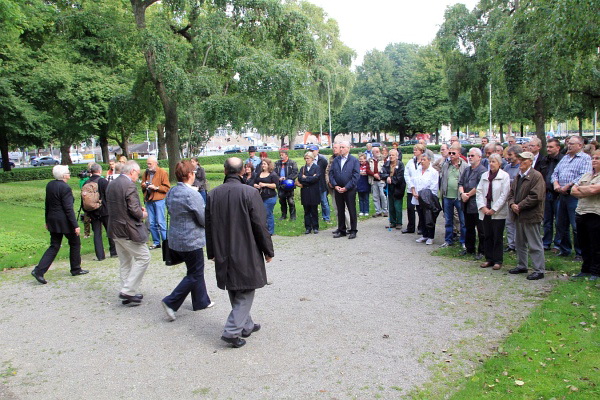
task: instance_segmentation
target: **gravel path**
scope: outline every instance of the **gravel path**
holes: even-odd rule
[[[399,231],[388,232],[381,217],[360,222],[357,240],[332,239],[330,231],[293,238],[274,236],[276,257],[266,268],[272,284],[257,291],[252,315],[263,328],[252,336],[245,347],[233,350],[218,338],[230,309],[227,294],[216,287],[213,263],[206,262],[207,287],[216,307],[193,313],[189,298],[178,313],[176,322],[166,322],[160,302],[183,277],[183,266],[168,267],[161,263],[156,250],[141,287],[146,300],[140,307],[123,307],[118,300],[118,260],[94,262],[86,255],[84,268],[90,268],[89,276],[70,277],[66,261],[55,264],[46,276],[50,284],[40,286],[29,274],[30,268],[0,272],[0,292],[3,298],[0,319],[0,398],[7,399],[229,399],[300,399],[401,398],[424,383],[434,389],[448,384],[435,371],[446,371],[449,377],[467,374],[529,311],[550,287],[549,279],[531,282],[503,271],[481,270],[475,262],[431,256],[432,246],[415,243],[416,235],[401,235]]]

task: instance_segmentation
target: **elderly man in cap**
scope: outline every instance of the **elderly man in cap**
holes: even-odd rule
[[[327,170],[328,162],[326,157],[319,154],[319,147],[313,144],[308,146],[308,150],[312,151],[316,162],[322,172],[319,179],[320,199],[321,203],[322,217],[325,222],[330,222],[330,208],[328,198],[328,190],[327,183],[325,175],[325,171]]]
[[[528,273],[528,256],[531,255],[534,272],[527,276],[527,280],[536,280],[544,278],[545,268],[545,260],[540,225],[543,219],[546,187],[544,178],[541,173],[531,167],[536,156],[530,152],[523,152],[518,154],[519,160],[519,173],[511,184],[507,202],[516,227],[516,238],[517,266],[509,271],[510,274]]]
[[[256,147],[254,146],[250,146],[249,145],[248,150],[249,157],[244,161],[244,165],[248,164],[249,162],[252,163],[255,169],[261,164],[261,159],[257,156],[256,155]]]

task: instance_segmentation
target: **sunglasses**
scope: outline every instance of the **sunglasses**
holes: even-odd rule
[[[475,157],[475,155],[473,154],[468,154],[467,157]]]
[[[449,155],[455,155],[458,153],[456,152],[449,152]]]

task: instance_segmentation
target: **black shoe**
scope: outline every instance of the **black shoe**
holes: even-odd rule
[[[526,273],[529,271],[526,269],[524,269],[516,267],[514,268],[509,270],[508,272],[511,274],[517,274]]]
[[[295,221],[296,219],[296,217],[294,216],[292,217],[290,217],[290,221]]]
[[[570,279],[581,279],[592,276],[590,275],[592,274],[588,273],[581,272],[577,274],[570,277]]]
[[[309,230],[308,228],[305,232],[305,234],[310,234],[311,232],[310,228]]]
[[[247,338],[251,336],[251,334],[260,330],[261,329],[261,325],[259,324],[254,324],[253,329],[248,333],[243,333],[242,331],[242,336],[243,338]]]
[[[533,272],[533,273],[527,276],[527,280],[536,280],[543,279],[545,274],[537,272]]]
[[[417,233],[418,235],[422,235],[422,231],[420,230],[418,230]]]
[[[313,232],[313,234],[318,234],[319,232],[319,230],[318,229],[314,229]]]
[[[516,250],[514,248],[507,246],[504,250],[504,252],[515,252]]]
[[[574,257],[574,261],[578,262],[582,262],[583,260],[581,255],[577,255]]]
[[[74,272],[71,272],[71,275],[74,276],[80,275],[84,275],[90,273],[88,272],[90,271],[81,269]]]
[[[157,244],[155,245],[149,246],[149,250],[152,250],[161,248],[161,244]]]
[[[334,235],[339,233],[340,232],[339,229],[335,229],[337,230],[332,231],[333,236]]]
[[[356,234],[357,233],[353,232],[349,234],[348,239],[354,239],[356,238]]]
[[[333,238],[338,238],[344,236],[346,236],[346,233],[340,233],[339,231],[333,235]]]
[[[130,296],[132,295],[127,295],[123,293],[119,293],[119,298],[123,300],[124,300],[124,302],[123,304],[127,304],[125,301],[130,302],[133,303],[141,303],[143,295],[142,297],[138,297],[138,295]]]
[[[391,229],[396,228],[397,225],[395,224],[389,224],[391,225],[386,225],[385,228],[387,229]]]
[[[111,253],[110,258],[117,258],[118,256],[118,254],[112,254]]]
[[[101,259],[95,258],[92,260],[97,261],[103,261],[106,259],[104,258],[99,258]]]
[[[285,216],[283,216],[277,219],[281,221],[281,220],[285,220],[288,218]]]
[[[31,274],[39,283],[43,284],[47,284],[47,282],[41,274],[37,273],[35,269],[33,270],[32,270]]]
[[[469,254],[467,250],[465,249],[461,250],[458,254],[460,255],[458,256],[464,256],[468,254]]]
[[[414,233],[414,230],[410,231],[412,230],[405,229],[400,232],[403,234]]]
[[[477,253],[474,257],[475,260],[478,261],[482,259],[483,257],[484,256],[480,253]]]
[[[221,335],[221,340],[222,340],[232,345],[232,347],[237,348],[239,348],[245,345],[246,343],[247,342],[243,339],[238,337],[233,338],[229,338],[222,336]]]

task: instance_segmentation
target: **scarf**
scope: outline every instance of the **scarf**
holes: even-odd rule
[[[486,199],[487,207],[490,208],[493,200],[492,184],[494,179],[498,176],[499,169],[495,172],[489,171],[489,177],[488,175],[489,184],[488,191],[486,195]]]

